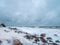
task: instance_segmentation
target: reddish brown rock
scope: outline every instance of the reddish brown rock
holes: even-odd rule
[[[21,41],[20,41],[17,39],[13,41],[13,44],[16,45],[22,45]]]
[[[42,45],[46,45],[44,42]]]
[[[53,43],[53,45],[59,45],[57,43]]]
[[[43,38],[45,37],[40,37],[40,38],[43,43],[47,43],[46,39]]]

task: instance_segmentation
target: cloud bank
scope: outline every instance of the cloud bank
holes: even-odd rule
[[[53,26],[60,26],[60,19],[59,21],[60,17],[60,2],[59,4],[60,0],[0,0],[0,23],[5,23],[6,25],[13,26],[28,26],[32,25],[39,26],[47,26],[45,25],[50,26],[50,25]]]

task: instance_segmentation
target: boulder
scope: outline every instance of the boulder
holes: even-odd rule
[[[17,39],[15,39],[14,41],[13,39],[13,44],[16,45],[22,45],[21,41]]]
[[[0,23],[0,27],[6,27],[6,25],[2,23],[1,25]]]

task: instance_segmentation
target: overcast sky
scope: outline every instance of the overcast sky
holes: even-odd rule
[[[28,26],[32,25],[39,26],[51,26],[49,25],[54,26],[60,26],[60,0],[0,0],[0,23],[3,23],[10,26]]]

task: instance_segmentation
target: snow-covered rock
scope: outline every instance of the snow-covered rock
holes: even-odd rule
[[[43,45],[44,43],[42,42],[40,38],[41,36],[39,35],[44,34],[45,34],[47,35],[43,37],[47,42],[47,43],[45,43],[47,45],[48,45],[48,43],[52,43],[56,43],[60,45],[60,42],[56,42],[57,40],[60,41],[60,29],[56,29],[44,28],[40,28],[34,27],[36,28],[26,27],[0,27],[0,41],[1,39],[2,43],[0,43],[2,45],[13,45],[13,40],[16,39],[20,40],[23,44],[24,45]],[[49,37],[53,38],[52,39],[52,41],[50,42],[48,42],[50,41],[46,39]],[[27,39],[25,36],[27,35],[30,36],[31,39]],[[40,41],[35,42],[36,40],[37,39]],[[32,37],[35,35],[37,37]]]

